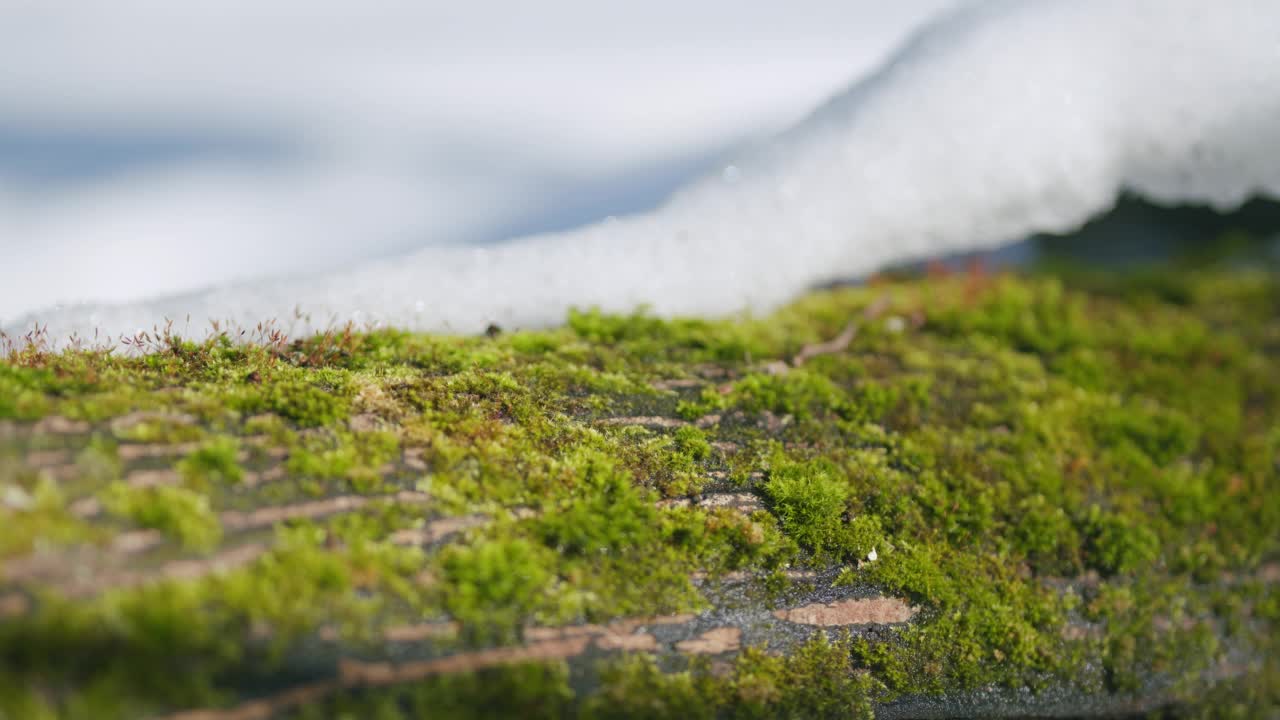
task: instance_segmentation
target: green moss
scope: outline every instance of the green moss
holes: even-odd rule
[[[1,688],[0,709],[39,706],[55,717],[123,719],[157,714],[161,709],[219,703],[225,696],[217,685],[252,668],[260,673],[278,670],[286,653],[301,639],[325,625],[352,639],[374,637],[387,608],[394,604],[420,616],[425,609],[412,578],[422,570],[422,556],[416,549],[395,547],[383,540],[397,512],[392,508],[388,514],[348,515],[323,528],[307,523],[277,529],[273,548],[241,569],[188,582],[169,581],[113,590],[85,601],[68,601],[51,594],[43,598],[38,609],[18,623],[0,623],[0,667],[29,679],[21,687]],[[172,672],[179,660],[183,673]]]
[[[586,700],[583,716],[590,718],[827,718],[874,718],[873,699],[881,689],[869,676],[854,674],[851,656],[853,644],[847,635],[833,642],[821,633],[785,658],[770,655],[759,648],[750,648],[737,658],[728,674],[713,674],[706,663],[696,663],[687,671],[664,674],[649,656],[634,655],[608,665],[602,674],[602,691]]]
[[[438,718],[442,720],[480,720],[486,718],[528,718],[532,720],[572,717],[574,694],[570,687],[567,669],[562,665],[529,663],[489,670],[434,677],[380,693],[347,692],[328,701],[285,716],[302,720],[327,720],[331,718],[358,720],[415,720],[421,718]]]
[[[546,510],[535,524],[535,533],[545,544],[567,557],[604,556],[646,544],[656,523],[657,513],[649,496],[636,490],[629,477],[617,471],[607,457],[588,453],[573,460],[579,474],[578,485],[573,496]]]
[[[811,371],[801,369],[791,371],[783,375],[750,375],[734,385],[730,400],[749,413],[769,411],[779,415],[790,415],[804,419],[816,412],[847,412],[844,392],[827,378]]]
[[[762,348],[738,328],[730,324],[691,319],[668,321],[657,318],[643,310],[627,315],[607,315],[596,310],[570,311],[567,325],[581,338],[597,344],[621,346],[634,359],[650,360],[668,356],[673,352],[686,352],[699,359],[740,362]]]
[[[181,419],[159,417],[141,421],[115,433],[118,439],[132,442],[145,443],[175,444],[195,441],[201,439],[204,435],[204,430]]]
[[[1093,506],[1090,510],[1087,523],[1087,534],[1091,564],[1107,574],[1127,573],[1155,560],[1160,548],[1158,537],[1144,523],[1144,519],[1120,513],[1106,513]]]
[[[218,598],[238,623],[270,632],[273,644],[281,652],[300,638],[327,623],[345,635],[364,638],[377,629],[373,621],[391,605],[407,604],[412,607],[422,608],[421,592],[410,579],[424,567],[421,555],[415,548],[400,548],[385,542],[385,527],[367,516],[348,516],[324,528],[308,523],[279,528],[272,551],[255,560],[246,570],[213,580],[203,589],[207,597]]]
[[[399,448],[399,441],[395,434],[383,431],[350,432],[340,431],[309,434],[297,439],[289,454],[286,467],[291,474],[302,478],[345,479],[357,490],[364,492],[377,492],[381,486],[379,470],[383,464],[393,459]]]
[[[712,448],[704,432],[697,428],[690,426],[685,426],[677,429],[674,435],[676,450],[693,462],[700,462],[710,458]]]
[[[27,368],[4,365],[0,365],[0,419],[33,420],[45,416],[51,404],[42,389],[47,376],[39,371]]]
[[[1021,516],[1015,528],[1011,539],[1017,549],[1039,573],[1049,575],[1073,575],[1081,569],[1082,564],[1080,535],[1074,523],[1063,507],[1053,504],[1042,494],[1035,494],[1020,500],[1017,514]],[[1126,558],[1131,562],[1139,561],[1138,557]]]
[[[622,430],[612,437],[616,442],[614,451],[624,467],[645,484],[658,490],[665,496],[683,495],[698,491],[706,477],[699,472],[700,462],[706,458],[705,452],[709,452],[710,444],[699,443],[696,436],[691,434],[661,435],[640,427],[631,426]],[[697,431],[692,428],[682,428],[681,430]]]
[[[794,463],[782,461],[772,467],[764,488],[785,531],[798,542],[818,554],[838,548],[844,524],[844,514],[850,493],[847,485],[834,477],[836,469],[826,462]]]
[[[1142,453],[1155,467],[1163,466],[1190,454],[1197,444],[1199,432],[1196,424],[1186,415],[1155,406],[1141,407],[1122,405],[1097,417],[1094,429],[1095,436],[1102,447],[1117,447]]]
[[[183,546],[194,549],[210,549],[221,539],[222,530],[217,517],[212,511],[206,496],[185,488],[167,486],[136,488],[118,481],[105,489],[101,495],[102,503],[111,513],[127,519],[138,526],[161,531],[179,541]]]
[[[83,449],[77,452],[74,459],[76,477],[75,481],[64,486],[68,491],[76,491],[96,489],[122,477],[123,464],[119,456],[118,448],[115,442],[102,436],[93,436]]]
[[[242,387],[227,401],[230,406],[245,413],[273,412],[304,428],[324,426],[345,418],[349,410],[349,400],[345,394],[345,376],[336,371],[323,376],[317,375],[316,380],[288,379],[270,383],[262,387]]]
[[[551,592],[555,557],[549,550],[524,539],[515,539],[507,541],[488,541],[469,546],[456,546],[448,548],[441,561],[448,588],[443,603],[451,614],[461,622],[474,639],[480,642],[510,642],[517,638],[519,627],[536,619],[540,613],[544,614],[554,599]]]
[[[41,683],[6,689],[0,697],[0,708],[18,718],[29,708],[36,707],[48,717],[87,718],[125,718],[149,715],[168,705],[214,701],[216,695],[210,684],[210,671],[244,657],[230,636],[220,637],[209,632],[211,625],[199,621],[201,610],[197,591],[169,589],[143,591],[130,599],[110,598],[103,601],[101,610],[50,602],[22,624],[0,626],[3,649],[0,658],[7,668],[20,668],[27,678],[40,677]],[[173,657],[184,657],[184,673],[173,673]]]
[[[0,486],[0,491],[5,493],[6,501],[0,509],[0,521],[5,529],[0,532],[0,558],[7,558],[30,552],[38,545],[55,547],[72,545],[99,538],[103,533],[67,512],[65,496],[58,484],[47,476],[39,476],[30,491],[14,485]]]
[[[841,719],[874,717],[872,699],[880,688],[869,676],[852,674],[850,638],[829,641],[823,634],[788,657],[778,657],[752,647],[736,660],[728,674],[715,674],[705,662],[695,662],[688,671],[664,672],[649,656],[633,655],[605,664],[600,671],[600,690],[580,696],[572,691],[567,669],[561,664],[519,664],[495,669],[428,678],[378,693],[357,691],[341,693],[327,701],[292,713],[287,717],[381,717],[397,720],[428,716],[467,720],[482,717],[579,717],[596,720],[650,717],[729,717],[746,720],[768,717],[803,717]]]
[[[178,463],[177,467],[184,479],[190,486],[204,488],[216,483],[231,484],[239,483],[244,477],[244,471],[238,461],[240,446],[236,439],[231,437],[219,437],[205,444]]]
[[[561,613],[569,618],[599,619],[630,614],[657,614],[683,611],[701,605],[689,581],[689,574],[702,566],[697,561],[698,554],[715,554],[725,562],[734,562],[733,552],[720,544],[733,542],[730,538],[691,532],[691,525],[700,530],[707,527],[698,518],[658,512],[649,493],[637,488],[630,476],[615,466],[607,456],[588,452],[570,457],[576,481],[572,492],[551,503],[543,504],[541,516],[520,526],[558,556],[561,576],[569,581],[566,595],[561,602]],[[648,579],[642,587],[632,581],[638,572]]]
[[[727,608],[711,588],[729,571],[757,579],[732,602],[763,603],[806,590],[783,570],[797,563],[832,572],[843,592],[905,596],[920,612],[909,625],[791,647],[786,658],[746,649],[728,667],[668,656],[630,658],[596,673],[577,660],[440,677],[391,688],[344,692],[299,713],[400,717],[438,696],[437,715],[502,712],[518,701],[548,715],[837,716],[909,695],[937,696],[999,684],[1018,691],[1063,685],[1087,694],[1147,689],[1156,677],[1187,699],[1208,695],[1222,657],[1266,657],[1277,614],[1272,588],[1258,579],[1280,555],[1280,374],[1280,284],[1271,276],[1182,272],[1129,285],[1096,277],[939,278],[815,293],[767,318],[706,321],[575,311],[565,328],[468,339],[346,328],[301,341],[238,345],[223,335],[204,342],[161,336],[140,356],[27,348],[0,362],[0,557],[40,571],[0,586],[31,604],[27,613],[0,620],[0,711],[19,716],[133,717],[238,701],[333,671],[334,655],[380,658],[416,651],[427,657],[521,642],[526,627]],[[458,620],[462,636],[390,648],[379,633],[388,626]],[[852,321],[862,323],[849,348],[780,370],[802,347],[833,338]],[[161,530],[167,542],[129,556],[114,554],[113,537],[139,527]],[[738,511],[697,494],[730,486],[763,499],[764,509]],[[152,578],[150,583],[85,588],[117,567]],[[103,555],[84,581],[64,573],[84,552]],[[866,319],[865,309],[882,298],[901,325]],[[1260,668],[1233,682],[1243,698],[1270,676]],[[167,478],[175,469],[182,486],[132,487]],[[672,418],[621,426],[620,417]],[[462,532],[435,533],[458,515]],[[199,442],[184,458],[172,443]],[[252,518],[284,516],[272,529]]]
[[[663,673],[651,657],[643,655],[634,655],[605,668],[601,682],[606,689],[598,696],[588,701],[585,716],[605,720],[640,717],[668,719],[685,718],[714,718],[719,704],[715,695],[717,688],[704,672]]]

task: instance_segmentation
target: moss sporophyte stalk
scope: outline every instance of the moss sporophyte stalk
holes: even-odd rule
[[[13,344],[0,367],[0,718],[519,717],[813,717],[1176,712],[1265,716],[1277,701],[1276,622],[1280,609],[1280,284],[1273,275],[1177,271],[1152,282],[1024,276],[914,278],[810,294],[772,316],[711,321],[575,311],[562,328],[462,337],[348,329],[298,341],[187,340],[160,333],[140,354]]]

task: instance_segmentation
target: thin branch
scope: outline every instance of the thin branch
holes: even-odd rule
[[[891,305],[890,297],[886,295],[879,298],[864,310],[862,320],[851,321],[835,338],[824,342],[805,345],[791,360],[791,367],[799,367],[808,360],[821,355],[834,354],[844,351],[855,338],[862,322],[871,321],[883,315]]]

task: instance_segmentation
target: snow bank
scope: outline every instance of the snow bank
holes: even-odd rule
[[[1066,232],[1109,208],[1124,188],[1165,203],[1202,202],[1228,210],[1254,195],[1280,196],[1280,5],[1272,0],[992,0],[950,12],[924,28],[883,66],[776,139],[745,153],[741,160],[687,187],[657,211],[565,233],[532,237],[483,248],[433,248],[399,259],[305,280],[247,285],[144,304],[60,310],[38,316],[55,337],[99,327],[112,335],[150,326],[168,318],[225,318],[247,324],[304,310],[316,325],[351,319],[427,330],[478,331],[491,321],[506,327],[558,323],[571,305],[626,311],[645,303],[661,314],[711,314],[767,309],[820,282],[868,273],[885,265],[946,253],[990,248],[1039,231]]]

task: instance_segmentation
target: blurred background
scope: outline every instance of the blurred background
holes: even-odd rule
[[[665,0],[623,4],[574,0],[376,3],[229,0],[191,3],[137,0],[77,4],[8,0],[0,10],[0,323],[61,303],[127,301],[254,278],[306,274],[434,244],[492,242],[652,208],[688,177],[702,173],[733,148],[781,129],[870,69],[918,25],[951,3],[941,0],[807,0],[788,4]]]

